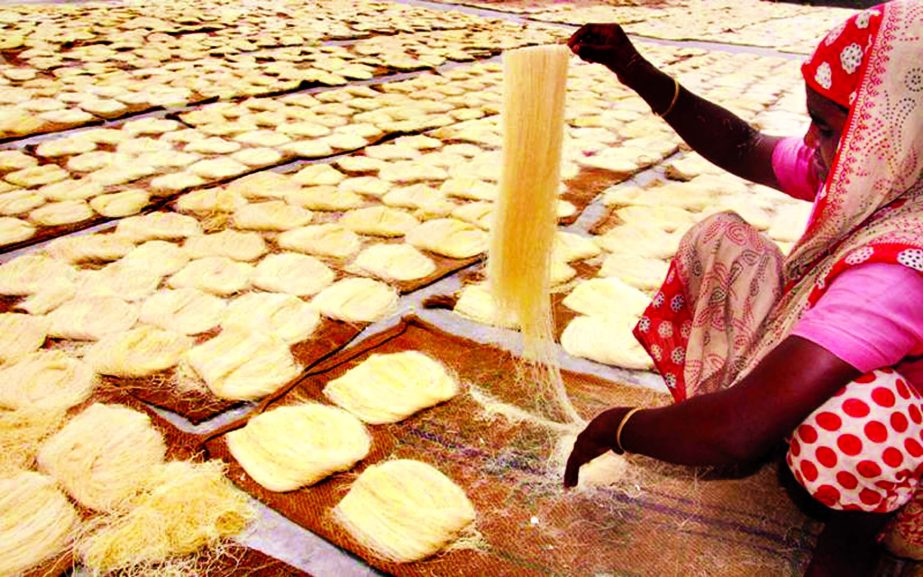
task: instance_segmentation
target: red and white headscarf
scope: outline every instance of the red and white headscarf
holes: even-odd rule
[[[845,268],[869,262],[895,262],[923,272],[923,2],[919,0],[895,0],[858,13],[830,32],[802,68],[807,85],[850,110],[828,179],[818,196],[809,227],[793,248],[784,265],[790,290],[779,307],[787,310],[776,323],[778,329],[763,350],[773,347],[792,328],[808,303],[816,302],[830,283]]]
[[[807,84],[815,91],[845,108],[850,108],[863,73],[866,69],[867,55],[881,23],[882,7],[875,7],[857,14],[830,31],[811,56],[802,66],[802,73]]]

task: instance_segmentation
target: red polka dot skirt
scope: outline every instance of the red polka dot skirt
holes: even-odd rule
[[[898,509],[911,499],[923,470],[923,397],[897,373],[887,368],[864,375],[846,386],[809,416],[792,434],[787,462],[797,480],[819,501],[834,509],[885,513]]]

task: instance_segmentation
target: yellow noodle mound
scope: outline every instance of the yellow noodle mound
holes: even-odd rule
[[[349,492],[334,509],[335,517],[357,541],[385,559],[401,563],[421,560],[438,552],[454,541],[474,523],[476,511],[462,489],[442,473],[430,465],[415,460],[395,460],[370,466],[356,479]]]
[[[323,392],[331,401],[370,424],[378,424],[398,422],[420,410],[448,400],[458,393],[458,385],[442,364],[417,351],[406,351],[392,354],[374,354],[342,376],[329,382]]]
[[[73,507],[51,478],[31,471],[20,471],[0,480],[0,575],[7,576],[17,575],[37,565],[43,561],[63,551],[67,546],[72,529],[79,520]]]
[[[87,399],[93,390],[95,383],[95,376],[92,370],[87,364],[60,351],[50,350],[40,350],[23,357],[16,362],[0,367],[0,408],[15,409],[65,410]]]
[[[241,532],[253,517],[254,511],[246,496],[234,487],[226,477],[223,464],[217,461],[201,463],[174,461],[156,466],[150,475],[143,479],[145,487],[129,503],[130,508],[127,513],[101,517],[90,529],[77,547],[80,558],[89,570],[95,573],[166,561],[171,558],[189,554]]]
[[[306,403],[301,405],[284,406],[254,417],[242,428],[227,434],[227,440],[230,451],[251,477],[264,487],[273,491],[289,491],[313,484],[336,472],[350,469],[353,465],[367,455],[371,445],[371,439],[361,422],[344,410],[315,403]]]
[[[122,405],[95,403],[73,418],[60,430],[48,439],[38,454],[38,466],[41,471],[55,478],[74,499],[84,506],[101,511],[110,511],[124,505],[135,493],[156,467],[163,462],[167,448],[160,433],[153,427],[149,416]]]

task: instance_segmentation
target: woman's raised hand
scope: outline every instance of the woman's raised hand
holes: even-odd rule
[[[586,24],[573,34],[568,43],[569,48],[582,59],[588,62],[602,64],[608,67],[620,77],[631,72],[634,67],[643,60],[619,24]]]

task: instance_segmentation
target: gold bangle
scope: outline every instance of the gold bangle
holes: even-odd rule
[[[619,450],[624,453],[625,451],[621,443],[621,436],[624,428],[630,418],[637,412],[642,410],[642,407],[635,407],[626,413],[621,420],[617,429],[616,434],[616,445]]]
[[[663,113],[659,113],[655,112],[656,115],[664,119],[673,109],[677,103],[680,92],[680,84],[676,78],[672,78],[674,85],[674,93],[670,104],[668,108]]]

